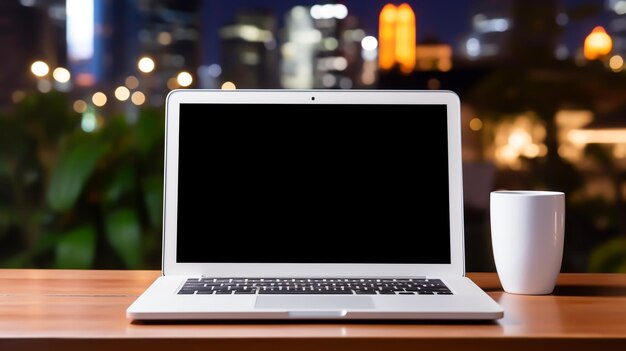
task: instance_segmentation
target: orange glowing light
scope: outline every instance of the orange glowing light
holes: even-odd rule
[[[398,13],[396,27],[396,42],[395,49],[396,61],[400,64],[400,69],[403,73],[407,74],[411,72],[415,69],[416,61],[416,22],[415,15],[410,5],[403,3],[398,8]]]
[[[398,6],[392,4],[388,4],[383,7],[379,17],[379,65],[381,69],[388,70],[393,68],[397,64],[402,72],[406,74],[411,72],[415,69],[416,61],[416,17],[410,5],[404,3]]]
[[[591,60],[595,60],[603,57],[607,55],[611,52],[613,44],[610,36],[606,33],[605,29],[601,26],[596,26],[592,31],[586,38],[584,42],[584,55],[586,59]]]
[[[392,4],[386,4],[383,8],[380,14],[379,19],[379,65],[381,69],[388,70],[392,68],[395,62],[396,27],[397,7]]]

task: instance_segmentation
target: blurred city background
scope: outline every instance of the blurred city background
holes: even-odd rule
[[[169,90],[183,87],[225,89],[267,88],[380,89],[443,89],[456,91],[462,100],[462,112],[467,270],[494,271],[489,228],[489,192],[498,188],[563,190],[567,196],[566,236],[563,272],[626,272],[626,69],[626,0],[503,0],[411,1],[392,3],[387,1],[231,0],[4,0],[0,2],[0,150],[0,267],[131,269],[160,267],[164,129],[163,101]],[[428,131],[415,131],[415,138],[427,137]]]

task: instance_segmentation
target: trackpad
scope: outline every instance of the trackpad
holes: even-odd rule
[[[361,309],[374,309],[374,303],[370,297],[364,296],[296,296],[274,295],[267,295],[265,296],[258,296],[255,307],[261,309],[299,310],[338,310]]]

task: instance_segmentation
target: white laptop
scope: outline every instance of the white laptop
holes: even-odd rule
[[[169,93],[166,105],[166,133],[162,275],[127,309],[127,318],[136,320],[375,319],[498,319],[504,315],[501,306],[464,275],[464,234],[461,157],[460,101],[455,93],[442,91],[210,90],[179,90]]]

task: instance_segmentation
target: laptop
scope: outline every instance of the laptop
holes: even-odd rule
[[[464,275],[464,237],[460,110],[459,97],[449,91],[299,90],[175,90],[168,95],[166,105],[166,131],[162,274],[127,308],[127,318],[134,320],[267,320],[275,319],[368,320],[378,319],[433,320],[445,319],[490,320],[504,316],[502,307]]]

